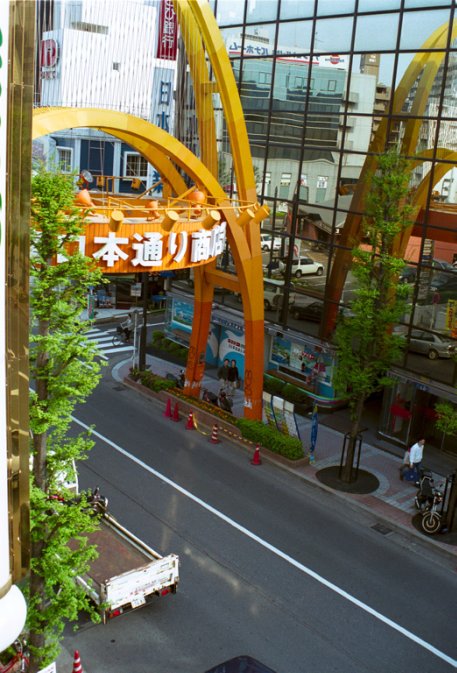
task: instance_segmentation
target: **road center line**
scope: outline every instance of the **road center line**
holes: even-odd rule
[[[145,463],[121,447],[73,416],[73,421],[87,430],[121,454],[167,484],[243,534],[313,579],[377,619],[452,666],[457,669],[457,660],[447,655],[411,632],[369,606],[286,554],[199,498],[178,484]]]

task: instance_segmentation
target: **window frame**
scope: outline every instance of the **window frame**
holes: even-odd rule
[[[142,180],[146,180],[148,177],[148,163],[146,159],[138,152],[132,151],[125,151],[123,155],[123,174],[122,179],[125,181],[130,181],[136,178]],[[140,161],[144,161],[146,165],[146,173],[139,175],[135,174],[133,175],[127,174],[128,165],[128,161],[131,157],[135,157],[140,159]]]
[[[73,165],[73,148],[66,146],[56,146],[57,156],[57,164],[61,173],[67,175],[71,174],[74,170]],[[70,159],[69,166],[70,164],[70,170],[63,170],[62,166],[61,157],[61,153],[68,152]]]

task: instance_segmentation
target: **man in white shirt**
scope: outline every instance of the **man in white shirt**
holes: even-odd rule
[[[410,449],[410,469],[415,468],[417,472],[418,478],[420,475],[420,469],[423,455],[423,451],[425,442],[425,439],[419,439]]]

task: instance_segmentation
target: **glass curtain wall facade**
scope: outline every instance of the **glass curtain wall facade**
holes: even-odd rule
[[[340,244],[340,235],[351,208],[352,196],[373,138],[382,119],[388,118],[389,144],[400,144],[407,130],[406,116],[416,115],[421,125],[415,155],[427,157],[411,174],[411,186],[418,186],[426,175],[437,170],[446,160],[446,171],[441,180],[429,188],[425,207],[421,210],[405,253],[406,269],[399,280],[410,285],[410,303],[399,328],[408,344],[393,374],[397,384],[386,392],[379,431],[400,443],[407,443],[415,433],[423,431],[419,424],[436,420],[434,405],[439,398],[455,401],[457,334],[457,155],[447,154],[444,161],[435,148],[457,149],[457,43],[450,34],[441,47],[423,47],[430,35],[442,25],[454,26],[456,6],[449,0],[285,0],[213,0],[212,5],[228,51],[239,88],[252,150],[259,200],[271,208],[271,216],[262,226],[264,276],[284,281],[282,301],[268,302],[266,282],[265,319],[273,335],[265,361],[272,365],[285,337],[291,341],[283,370],[298,378],[303,374],[303,357],[292,357],[303,338],[316,346],[327,333],[322,323],[330,273]],[[400,115],[392,116],[392,97],[415,54],[429,51],[441,61],[424,106],[414,105],[419,79],[413,82]],[[232,177],[230,148],[222,122],[219,128],[219,178],[225,189],[236,196],[236,185]],[[340,311],[351,301],[356,285],[349,269],[342,292]],[[309,385],[309,374],[302,382]]]

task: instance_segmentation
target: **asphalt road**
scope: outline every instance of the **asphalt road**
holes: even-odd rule
[[[357,515],[341,506],[338,500],[311,488],[274,465],[251,466],[246,451],[225,441],[213,446],[206,437],[163,418],[162,408],[120,385],[107,373],[88,403],[75,413],[79,423],[94,425],[99,436],[89,459],[79,468],[82,487],[98,485],[109,498],[111,512],[133,532],[162,553],[178,553],[181,565],[181,580],[177,595],[161,598],[145,608],[112,620],[108,625],[93,625],[82,620],[78,633],[68,630],[63,645],[71,653],[78,648],[84,668],[90,673],[199,673],[237,654],[250,654],[280,673],[391,673],[440,673],[457,668],[457,636],[456,619],[457,573],[394,533],[385,536],[372,527],[376,522],[365,514]]]

